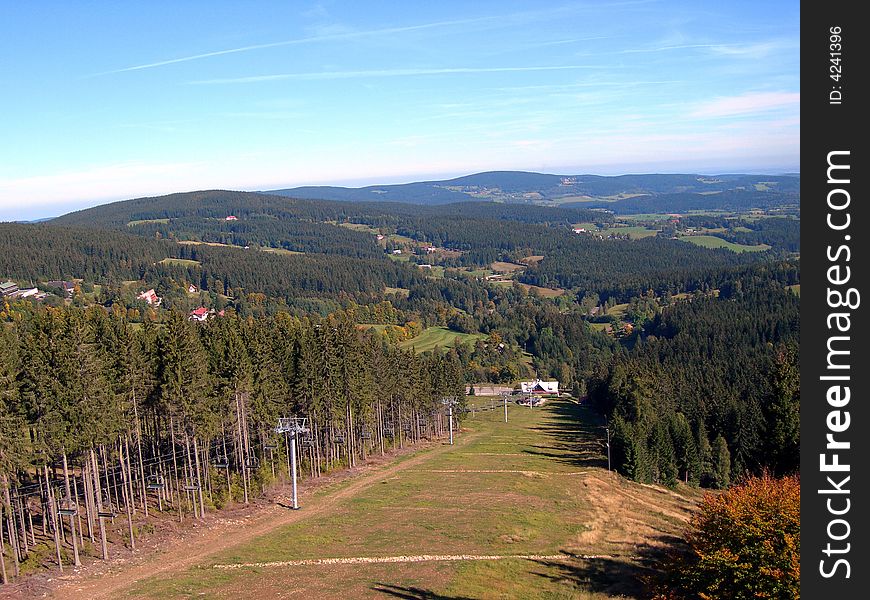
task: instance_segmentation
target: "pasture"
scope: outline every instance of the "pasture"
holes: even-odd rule
[[[572,401],[553,400],[535,409],[509,404],[509,423],[504,423],[502,408],[466,416],[454,447],[436,439],[425,448],[302,495],[300,511],[275,509],[271,525],[242,519],[193,542],[201,553],[165,553],[156,559],[62,587],[63,597],[208,598],[269,597],[364,598],[575,598],[593,600],[643,597],[641,581],[672,535],[681,533],[699,492],[680,486],[676,491],[629,482],[606,470],[600,421],[588,410]]]
[[[720,248],[724,248],[738,253],[745,252],[756,252],[770,250],[770,245],[762,244],[752,246],[733,243],[713,235],[690,235],[677,238],[681,241],[692,243],[702,247],[715,249]]]
[[[400,345],[405,348],[415,348],[416,352],[420,353],[433,350],[437,347],[444,349],[451,347],[458,340],[462,343],[472,342],[485,337],[483,334],[468,334],[453,331],[444,327],[428,327],[419,335],[409,340],[404,341]]]

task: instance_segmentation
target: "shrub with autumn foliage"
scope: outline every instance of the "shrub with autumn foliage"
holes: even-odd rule
[[[719,494],[712,493],[705,496],[698,512],[691,521],[691,529],[687,536],[689,550],[668,560],[663,577],[658,583],[655,597],[662,600],[696,599],[742,599],[753,598],[786,599],[799,598],[800,566],[800,482],[798,476],[776,478],[766,475],[751,478]]]

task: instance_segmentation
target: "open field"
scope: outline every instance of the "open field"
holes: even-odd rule
[[[458,340],[463,343],[469,342],[486,337],[481,334],[468,334],[456,332],[443,327],[429,327],[416,337],[401,343],[402,347],[407,348],[414,347],[418,353],[424,352],[432,350],[436,347],[447,348],[454,345],[455,341]]]
[[[520,259],[520,262],[527,265],[535,265],[546,257],[542,255],[532,255],[527,257]]]
[[[602,235],[609,235],[614,234],[625,235],[632,239],[642,239],[640,238],[655,236],[660,231],[656,229],[652,229],[642,226],[619,226],[606,229],[602,231]]]
[[[271,510],[267,521],[241,519],[231,531],[219,530],[193,542],[198,552],[166,552],[144,563],[116,565],[107,573],[72,579],[57,590],[56,597],[223,598],[307,597],[324,598],[573,598],[593,600],[642,597],[640,580],[666,544],[684,529],[699,492],[681,486],[676,491],[628,482],[606,471],[600,424],[593,414],[572,401],[556,400],[534,409],[509,404],[510,423],[502,423],[502,407],[467,417],[453,447],[442,442],[301,497],[301,511]]]
[[[153,223],[162,224],[168,224],[171,220],[168,218],[162,218],[160,219],[151,219],[137,220],[129,221],[127,224],[128,227],[132,227],[138,225]]]
[[[199,266],[200,262],[195,260],[185,259],[170,258],[166,258],[158,262],[162,264],[173,266],[180,266],[184,267]]]
[[[289,250],[283,248],[265,247],[261,247],[260,250],[264,252],[268,252],[277,254],[288,255],[301,255],[305,253],[301,252]]]
[[[541,297],[548,298],[554,298],[565,294],[565,290],[560,288],[549,288],[543,287],[522,283],[518,284],[528,291],[536,291]]]
[[[800,296],[801,290],[801,286],[800,284],[796,284],[794,285],[786,286],[786,289],[788,289],[794,293],[798,296]]]
[[[525,265],[501,261],[497,261],[492,263],[490,267],[493,272],[500,273],[512,273],[524,270],[526,267]]]
[[[678,237],[679,241],[689,242],[707,248],[725,248],[737,252],[750,252],[765,251],[771,248],[770,246],[763,244],[751,246],[733,243],[718,237],[709,235],[691,235]]]

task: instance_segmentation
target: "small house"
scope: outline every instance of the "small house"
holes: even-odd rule
[[[192,294],[197,292],[197,288],[195,285],[191,284],[188,287],[187,291]]]
[[[189,313],[189,317],[188,317],[190,321],[203,322],[207,320],[213,313],[213,311],[211,311],[207,308],[203,307],[199,307]]]
[[[522,394],[559,394],[559,381],[543,381],[539,379],[532,381],[524,381],[520,383]]]
[[[18,285],[14,282],[10,280],[0,284],[0,297],[4,297],[11,296],[20,290],[19,289]]]
[[[237,221],[238,219],[239,218],[234,215],[228,215],[225,219],[225,221]]]
[[[160,306],[162,299],[158,297],[154,289],[152,288],[138,295],[137,299],[145,301],[149,306]]]

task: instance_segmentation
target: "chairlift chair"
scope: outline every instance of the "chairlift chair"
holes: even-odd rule
[[[213,464],[214,468],[223,469],[227,468],[230,465],[226,456],[219,456],[214,460]]]
[[[245,464],[247,468],[251,469],[255,469],[259,468],[260,464],[259,458],[256,456],[251,456],[246,460]]]
[[[58,513],[61,516],[75,516],[78,512],[78,505],[70,496],[66,496],[59,502]]]
[[[114,505],[110,501],[103,504],[102,510],[98,510],[97,516],[103,518],[113,518],[117,516],[117,511]]]
[[[150,475],[146,484],[146,488],[149,490],[162,490],[165,486],[162,476],[158,475]]]
[[[272,443],[268,443],[264,445],[264,450],[272,451],[277,450],[277,445]]]
[[[346,443],[345,442],[345,436],[342,434],[336,434],[333,439],[334,444],[338,444],[338,445]]]

